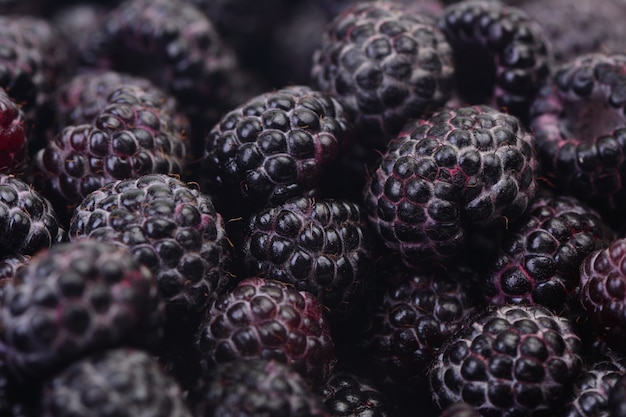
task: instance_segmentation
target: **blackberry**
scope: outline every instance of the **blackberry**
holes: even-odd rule
[[[299,290],[311,292],[324,306],[331,319],[345,318],[351,312],[353,303],[357,303],[369,279],[372,263],[373,250],[366,220],[359,206],[347,200],[317,199],[303,197],[262,210],[251,216],[242,248],[244,265],[247,276],[256,276],[290,283]]]
[[[196,343],[201,356],[201,364],[204,370],[209,370],[218,364],[248,358],[273,359],[290,365],[297,371],[315,388],[321,387],[328,378],[335,364],[334,343],[331,337],[328,323],[323,314],[322,306],[313,295],[283,282],[252,277],[243,280],[231,291],[217,298],[207,311],[206,319],[198,330]]]
[[[29,133],[29,126],[26,122],[26,116],[22,109],[13,101],[3,89],[0,89],[0,172],[7,174],[14,174],[18,175],[23,173],[27,160]]]
[[[120,416],[189,417],[193,416],[184,401],[182,390],[160,367],[157,361],[146,352],[128,348],[120,348],[99,352],[76,361],[61,371],[45,383],[43,394],[43,415],[54,417],[80,415],[97,417]]]
[[[18,268],[27,264],[30,260],[30,256],[26,256],[18,254],[11,255],[7,255],[0,258],[0,292],[2,291],[2,287],[11,281],[16,272]]]
[[[397,138],[392,140],[377,169],[369,179],[365,193],[365,205],[372,225],[388,247],[400,253],[407,264],[420,269],[457,256],[463,245],[468,228],[505,228],[524,214],[537,189],[538,166],[533,149],[533,136],[525,130],[519,119],[486,106],[473,106],[439,111],[427,119],[421,119],[407,123]]]
[[[200,192],[192,185],[162,174],[152,174],[133,179],[114,181],[91,193],[77,206],[70,221],[69,234],[71,240],[86,238],[128,247],[134,258],[153,270],[161,295],[165,298],[168,311],[168,322],[181,324],[186,320],[197,321],[212,300],[226,291],[231,254],[223,220],[212,204],[210,197]]]
[[[370,136],[368,140],[377,147],[384,147],[390,136],[396,135],[407,121],[420,117],[441,107],[451,95],[454,70],[450,46],[431,18],[400,3],[374,1],[355,3],[334,18],[322,36],[321,44],[314,54],[311,74],[313,85],[322,91],[330,92],[342,101],[355,120],[355,124],[361,137]]]
[[[279,90],[262,94],[250,100],[226,114],[204,138],[204,175],[213,193],[224,195],[223,200],[233,199],[247,206],[249,210],[282,203],[291,198],[312,194],[318,185],[325,167],[332,163],[351,142],[351,122],[342,105],[336,100],[307,86],[291,86]]]
[[[66,231],[60,223],[59,219],[54,209],[49,201],[24,181],[11,175],[0,174],[0,254],[7,255],[19,255],[30,256],[45,248],[52,246],[67,239]]]
[[[598,53],[581,56],[558,67],[555,71],[550,83],[543,88],[532,105],[530,125],[536,136],[536,145],[547,177],[561,193],[572,195],[587,202],[602,211],[613,211],[626,207],[626,195],[622,185],[626,176],[626,144],[626,115],[626,55],[607,55]]]
[[[99,113],[92,124],[81,124],[67,126],[36,155],[37,167],[41,175],[39,187],[45,195],[62,200],[66,205],[75,206],[91,192],[110,182],[121,179],[136,178],[146,174],[155,173],[183,175],[187,163],[189,142],[176,116],[165,112],[160,108],[159,95],[135,85],[123,85],[112,92],[109,96],[106,107]]]
[[[609,417],[608,404],[608,397],[620,378],[625,374],[626,369],[624,359],[613,353],[595,361],[585,367],[574,383],[574,391],[573,400],[567,403],[565,409],[565,416],[568,417]]]
[[[594,324],[593,328],[600,337],[611,345],[620,349],[626,346],[626,291],[624,287],[626,283],[626,277],[622,265],[626,256],[626,239],[621,238],[610,242],[605,248],[599,248],[590,253],[580,264],[580,281],[577,296],[584,310]]]
[[[479,0],[470,0],[448,5],[443,11],[438,19],[438,26],[450,44],[454,54],[456,88],[460,96],[470,104],[486,104],[526,120],[529,107],[540,87],[549,77],[553,59],[549,44],[540,26],[523,11],[499,1]]]
[[[12,373],[21,381],[28,382],[43,380],[78,358],[90,352],[120,345],[131,345],[154,348],[160,340],[164,318],[164,303],[158,292],[154,277],[148,268],[138,263],[129,253],[109,244],[85,239],[81,241],[57,244],[34,255],[25,267],[18,269],[12,281],[3,287],[0,309],[0,318],[2,322],[2,343],[5,347],[7,364]]]
[[[178,99],[188,115],[214,120],[225,110],[235,105],[229,100],[235,88],[231,83],[231,76],[240,70],[235,54],[222,40],[212,23],[202,11],[188,2],[164,0],[129,0],[112,9],[105,17],[101,26],[91,34],[84,60],[90,65],[144,76],[162,88],[166,89]]]
[[[346,371],[338,371],[333,373],[320,393],[325,407],[332,417],[386,417],[392,415],[392,409],[391,404],[388,404],[384,394],[364,378]]]
[[[482,309],[482,301],[473,289],[471,272],[453,268],[429,273],[416,273],[403,266],[394,265],[383,272],[387,282],[380,301],[375,308],[371,326],[362,338],[376,372],[381,378],[390,378],[394,385],[400,384],[416,387],[426,381],[426,371],[436,356],[439,349],[449,337],[453,335],[469,317]]]
[[[555,309],[563,309],[570,300],[580,280],[579,269],[585,257],[592,252],[608,246],[613,239],[614,234],[597,213],[586,205],[573,197],[552,195],[551,193],[541,193],[533,202],[527,216],[506,233],[490,269],[486,274],[485,297],[493,304],[516,303],[529,303],[538,304]]]
[[[498,416],[551,416],[562,407],[571,389],[572,379],[578,375],[582,362],[579,353],[580,341],[567,320],[540,306],[521,306],[501,305],[489,309],[468,321],[448,342],[441,350],[429,373],[434,400],[441,407],[446,407],[453,403],[463,401],[477,408],[481,415]]]
[[[194,416],[199,417],[249,417],[265,415],[279,417],[330,417],[325,411],[320,399],[300,374],[287,365],[279,361],[269,359],[251,358],[220,364],[206,377],[206,381],[190,395]]]

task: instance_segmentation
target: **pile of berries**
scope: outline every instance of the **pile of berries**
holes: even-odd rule
[[[407,417],[621,417],[626,415],[626,155],[626,3],[622,0],[581,1],[578,8],[565,0],[70,0],[0,0],[0,417]]]

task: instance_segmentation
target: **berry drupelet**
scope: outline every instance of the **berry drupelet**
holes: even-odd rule
[[[593,328],[598,336],[612,346],[618,349],[626,348],[626,274],[623,267],[626,256],[626,239],[622,238],[610,242],[605,248],[599,248],[588,254],[580,265],[580,281],[577,296],[584,310],[594,324]]]
[[[254,97],[226,114],[204,138],[203,174],[210,192],[222,200],[233,200],[247,206],[247,210],[259,209],[267,205],[280,204],[290,198],[313,194],[326,167],[338,158],[341,152],[351,144],[351,122],[342,105],[330,96],[305,86],[291,86]]]
[[[555,309],[562,310],[570,300],[579,284],[579,268],[587,255],[596,250],[607,247],[613,240],[614,234],[597,212],[573,197],[555,195],[542,191],[532,203],[528,215],[506,232],[489,270],[485,275],[484,295],[491,304],[517,303],[527,303],[538,304]]]
[[[246,276],[255,276],[282,281],[294,285],[298,290],[311,292],[324,306],[328,316],[334,320],[344,318],[350,314],[353,303],[357,303],[370,278],[373,254],[371,238],[367,223],[361,208],[348,200],[318,199],[302,197],[260,211],[251,216],[242,247]]]
[[[331,376],[321,391],[321,397],[325,407],[332,417],[385,417],[393,415],[394,410],[382,392],[372,385],[372,383],[364,378],[346,371],[336,371]]]
[[[67,239],[66,231],[62,225],[51,203],[37,191],[24,181],[11,175],[0,174],[0,255],[5,256],[30,256],[42,249],[50,247]]]
[[[535,132],[537,149],[546,175],[560,193],[572,195],[591,204],[596,208],[605,212],[617,211],[626,207],[626,193],[623,186],[626,181],[626,55],[620,54],[611,55],[593,53],[580,56],[556,68],[550,82],[541,91],[532,105],[530,115],[530,127]]]
[[[71,240],[88,238],[129,248],[135,259],[153,270],[161,295],[165,298],[168,312],[168,322],[181,326],[185,321],[197,322],[213,299],[225,292],[228,285],[231,250],[222,217],[215,209],[210,198],[196,189],[193,185],[163,174],[152,174],[133,179],[114,181],[91,193],[77,206],[70,221],[69,234]]]
[[[504,228],[524,215],[537,189],[538,164],[533,149],[533,136],[525,130],[518,118],[485,106],[473,106],[439,111],[427,119],[420,119],[407,123],[398,137],[391,141],[376,170],[369,179],[365,192],[365,204],[372,226],[389,248],[400,253],[407,264],[417,268],[428,267],[457,256],[463,247],[467,230],[474,228]]]
[[[626,372],[626,363],[623,357],[616,353],[608,351],[605,355],[592,359],[590,363],[586,364],[581,373],[575,380],[574,385],[573,399],[566,404],[564,417],[609,417],[608,402],[609,396],[619,380]]]
[[[265,415],[275,417],[331,417],[325,410],[320,398],[303,377],[288,365],[282,362],[272,359],[250,358],[220,364],[206,376],[204,380],[189,395],[194,417],[253,417]]]
[[[451,95],[453,74],[452,49],[431,18],[414,10],[406,5],[395,2],[374,1],[354,3],[333,19],[324,32],[321,42],[313,57],[312,82],[321,91],[330,92],[342,101],[354,119],[359,136],[378,147],[384,148],[390,136],[396,135],[407,121],[420,117],[442,106]]]
[[[129,348],[118,348],[95,353],[77,360],[45,382],[43,392],[43,414],[47,417],[63,417],[79,415],[93,417],[128,416],[177,417],[193,417],[184,399],[183,392],[173,379],[162,370],[158,362],[146,352]]]
[[[105,106],[92,123],[68,125],[35,155],[39,174],[38,185],[43,194],[60,203],[72,207],[78,204],[90,193],[110,182],[123,179],[136,178],[146,174],[156,173],[178,175],[183,175],[189,158],[189,140],[176,113],[172,114],[161,108],[160,95],[136,85],[123,85],[111,92]]]
[[[581,340],[573,331],[568,321],[539,306],[517,306],[504,305],[491,308],[472,318],[442,348],[429,373],[434,400],[442,408],[457,402],[463,401],[477,408],[481,415],[495,416],[552,416],[561,408],[568,397],[572,381],[579,373],[582,363],[579,353]]]
[[[273,359],[287,364],[299,372],[314,389],[320,388],[329,377],[336,361],[334,353],[334,344],[327,321],[323,314],[323,306],[311,293],[299,291],[291,285],[278,281],[252,277],[243,280],[231,291],[217,298],[207,311],[206,319],[197,332],[197,347],[200,351],[202,368],[208,371],[218,364],[249,358]]]
[[[611,417],[622,417],[626,416],[626,375],[622,375],[619,379],[615,384],[612,390],[609,395],[608,406],[608,415]]]
[[[446,7],[437,20],[438,26],[445,35],[453,51],[455,66],[456,91],[462,99],[469,104],[486,104],[526,120],[529,107],[540,87],[549,76],[552,64],[552,55],[548,41],[539,26],[523,11],[499,1],[483,0],[472,0],[454,3]]]
[[[0,314],[2,325],[1,344],[5,347],[7,365],[13,375],[23,382],[35,382],[47,378],[68,364],[90,352],[123,345],[130,345],[154,348],[161,341],[164,319],[164,304],[151,271],[133,258],[130,253],[108,244],[85,239],[81,241],[57,244],[34,255],[24,267],[18,269],[12,280],[3,287]]]

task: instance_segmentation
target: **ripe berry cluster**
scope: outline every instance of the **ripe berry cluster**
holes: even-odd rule
[[[622,417],[626,400],[626,225],[622,213],[626,204],[626,4],[619,0],[521,0],[65,0],[0,0],[0,417],[253,417],[382,417],[420,415],[436,417]]]

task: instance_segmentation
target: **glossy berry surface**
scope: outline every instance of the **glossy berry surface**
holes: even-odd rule
[[[320,394],[325,407],[332,417],[386,417],[392,415],[392,409],[390,404],[388,404],[384,394],[365,379],[351,373],[338,371],[332,375],[322,390]]]
[[[352,302],[358,303],[364,288],[368,284],[372,261],[371,235],[361,207],[347,200],[303,198],[289,200],[283,204],[262,210],[251,216],[243,246],[245,270],[248,275],[283,281],[292,284],[299,290],[311,292],[324,306],[330,315],[336,317],[344,316],[350,311]]]
[[[265,93],[253,98],[229,112],[213,128],[204,139],[203,170],[210,190],[214,193],[230,196],[244,205],[258,209],[267,205],[280,204],[288,199],[312,194],[318,185],[325,167],[337,159],[341,152],[349,145],[351,122],[341,103],[328,95],[306,86],[291,86],[276,91]]]
[[[322,306],[313,295],[282,282],[252,277],[241,281],[233,290],[218,298],[209,308],[206,319],[198,331],[197,344],[201,357],[202,367],[209,369],[220,363],[229,362],[247,358],[273,359],[287,364],[295,369],[314,387],[319,387],[329,377],[336,360],[334,354],[334,343],[331,337],[328,323],[323,314]]]
[[[161,294],[166,300],[169,322],[176,323],[187,320],[198,320],[213,299],[225,292],[230,279],[228,274],[231,258],[231,251],[222,217],[215,209],[209,196],[202,193],[196,188],[176,178],[160,174],[151,174],[134,179],[114,181],[91,193],[76,208],[70,221],[69,234],[71,240],[87,238],[117,245],[128,249],[135,259],[153,271]]]
[[[579,372],[582,362],[579,354],[580,340],[572,330],[568,321],[542,307],[532,306],[515,306],[503,305],[491,309],[473,318],[443,348],[429,373],[434,399],[442,408],[461,400],[477,408],[481,415],[500,416],[517,415],[546,416],[556,412],[567,397],[571,381]]]
[[[369,179],[365,193],[365,205],[372,225],[388,247],[400,253],[407,264],[419,268],[457,256],[464,242],[466,229],[478,226],[503,228],[524,214],[537,189],[538,166],[534,153],[532,135],[526,131],[519,119],[486,106],[473,106],[440,111],[428,118],[409,122],[398,137],[391,141],[376,170]]]
[[[452,51],[447,41],[432,19],[399,2],[354,2],[336,16],[324,31],[320,45],[313,56],[312,83],[323,91],[329,91],[345,103],[353,118],[361,136],[372,135],[372,143],[383,148],[389,137],[397,134],[405,123],[412,119],[423,116],[441,106],[451,95],[453,74]]]
[[[600,53],[592,53],[577,57],[556,68],[550,82],[539,93],[531,108],[530,125],[536,136],[537,147],[546,175],[560,193],[572,195],[603,211],[616,211],[626,206],[626,195],[623,190],[626,174],[626,97],[623,92],[626,87],[626,55],[620,54],[609,55]]]
[[[437,20],[438,27],[442,30],[454,53],[456,89],[463,100],[470,104],[486,104],[526,120],[528,113],[528,109],[538,90],[548,78],[553,64],[550,44],[539,25],[523,11],[500,1],[472,0],[457,2],[446,7]]]
[[[12,175],[0,174],[0,254],[10,255],[14,254],[28,256],[33,255],[40,250],[67,240],[66,230],[61,223],[51,203],[35,189],[26,182]]]
[[[36,154],[36,164],[41,175],[40,186],[46,194],[62,200],[67,204],[77,205],[86,195],[112,181],[133,178],[152,173],[182,175],[187,162],[189,142],[184,133],[184,126],[177,123],[176,115],[163,111],[160,106],[162,101],[152,94],[152,89],[148,90],[136,85],[122,85],[109,95],[106,107],[98,114],[93,122],[67,126]]]
[[[557,309],[562,309],[579,284],[579,268],[586,256],[592,252],[608,246],[613,239],[614,233],[602,219],[598,213],[574,197],[542,194],[533,201],[528,215],[507,232],[486,276],[485,297],[493,304],[516,303],[529,303],[538,304]]]
[[[595,324],[594,328],[600,336],[619,349],[626,345],[626,276],[622,266],[626,257],[626,240],[622,238],[611,242],[608,247],[594,251],[580,264],[580,286],[578,290],[578,298],[584,309]]]

